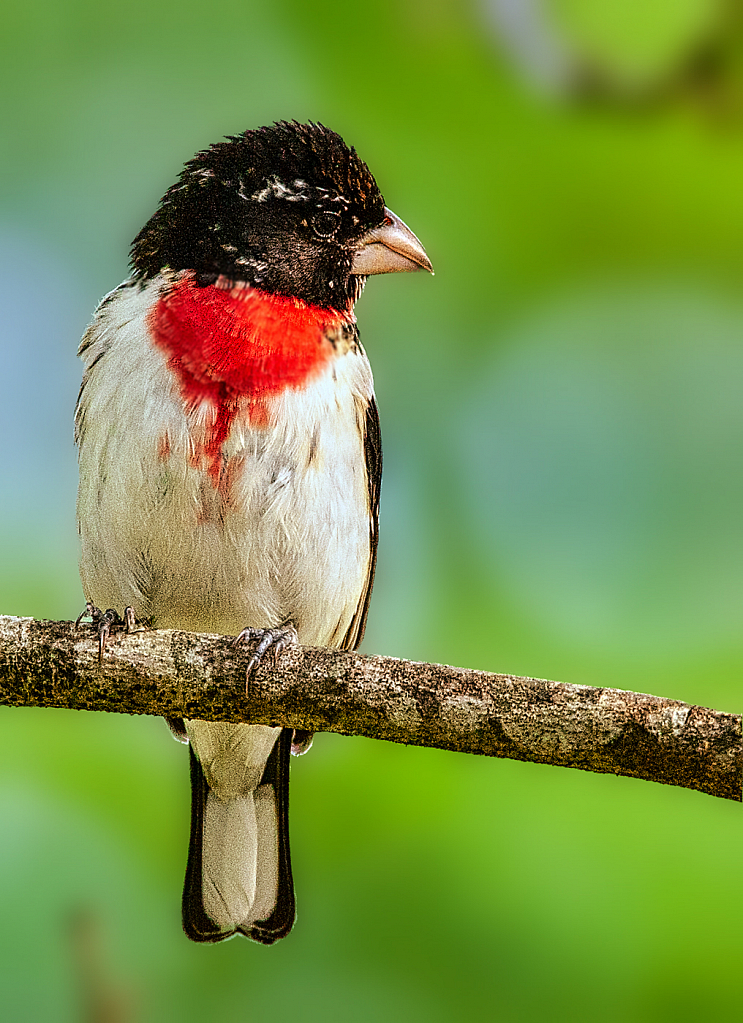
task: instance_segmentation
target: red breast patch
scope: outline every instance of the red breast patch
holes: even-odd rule
[[[296,299],[268,294],[250,287],[197,286],[190,276],[181,278],[157,300],[147,322],[153,340],[167,354],[169,365],[178,378],[184,403],[192,409],[207,401],[214,406],[215,420],[197,446],[197,461],[204,459],[213,484],[218,485],[222,469],[221,449],[239,408],[246,408],[252,426],[264,428],[269,423],[267,400],[287,389],[301,389],[327,365],[335,350],[327,335],[342,325],[353,322],[353,313],[322,309]]]

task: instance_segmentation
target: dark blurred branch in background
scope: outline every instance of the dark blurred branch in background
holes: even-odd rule
[[[741,801],[743,782],[743,740],[740,716],[638,693],[518,677],[348,652],[301,647],[289,648],[254,671],[246,697],[245,674],[249,653],[225,637],[166,630],[117,635],[109,641],[102,664],[98,664],[97,637],[93,627],[0,615],[0,704],[75,709],[260,723],[368,737],[402,743],[616,774],[695,789],[715,796]]]
[[[68,924],[74,971],[77,982],[80,1004],[79,1023],[129,1023],[134,1019],[132,998],[128,997],[123,988],[111,979],[110,957],[103,940],[103,922],[99,913],[91,906],[80,905],[70,916]]]

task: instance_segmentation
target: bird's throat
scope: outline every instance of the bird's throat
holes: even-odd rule
[[[299,390],[320,373],[332,359],[335,351],[333,338],[344,325],[354,323],[353,313],[315,307],[299,300],[265,293],[253,288],[215,285],[198,286],[191,276],[183,276],[158,298],[147,324],[154,344],[163,350],[178,381],[186,409],[195,409],[207,403],[214,407],[214,423],[200,447],[207,459],[209,475],[215,478],[221,474],[221,450],[236,415],[244,409],[253,428],[267,427],[270,422],[270,399],[288,389]]]

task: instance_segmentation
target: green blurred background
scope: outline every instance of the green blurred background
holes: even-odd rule
[[[71,415],[79,379],[75,346],[97,301],[127,274],[127,246],[187,157],[223,135],[279,118],[318,119],[339,131],[369,161],[389,204],[423,239],[438,273],[371,280],[357,313],[375,372],[385,445],[381,555],[365,650],[652,693],[737,712],[743,708],[743,30],[739,6],[711,0],[372,0],[362,5],[290,0],[218,6],[185,2],[11,0],[2,13],[0,76],[0,337],[2,345],[0,611],[40,617],[74,618],[83,604],[77,574]],[[738,1018],[743,957],[743,819],[739,805],[637,781],[325,735],[293,768],[292,833],[299,916],[291,938],[268,950],[239,940],[214,947],[192,947],[180,933],[179,899],[187,845],[188,785],[186,755],[159,720],[35,710],[0,709],[0,988],[4,1019],[114,1023],[231,1018],[378,1021],[662,1021]]]

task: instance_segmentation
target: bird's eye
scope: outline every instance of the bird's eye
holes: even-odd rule
[[[317,235],[324,238],[332,236],[338,228],[340,223],[340,218],[338,213],[327,211],[316,213],[313,218],[312,223],[313,229]]]

